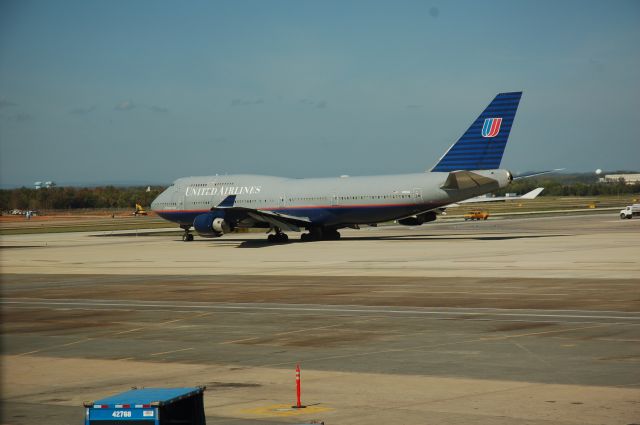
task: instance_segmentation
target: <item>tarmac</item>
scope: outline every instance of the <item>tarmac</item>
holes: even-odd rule
[[[343,231],[343,240],[269,245],[262,234],[235,234],[183,243],[176,231],[114,231],[4,236],[1,241],[2,299],[2,424],[82,423],[82,401],[98,399],[137,386],[207,386],[205,401],[208,424],[297,424],[323,421],[327,424],[633,424],[640,420],[640,220],[619,220],[615,214],[580,215],[429,223],[419,227],[388,226]],[[295,364],[301,365],[304,409],[295,410]]]

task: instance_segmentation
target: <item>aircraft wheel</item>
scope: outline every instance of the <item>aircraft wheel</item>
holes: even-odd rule
[[[268,241],[272,243],[283,243],[288,242],[288,237],[289,236],[284,233],[278,233],[274,234],[270,234],[268,237]]]
[[[323,232],[323,236],[325,240],[339,240],[341,235],[340,234],[337,230],[333,229],[328,229]]]

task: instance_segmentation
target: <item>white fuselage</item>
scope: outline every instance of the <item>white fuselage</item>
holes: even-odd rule
[[[229,195],[236,195],[234,206],[257,210],[272,211],[293,216],[308,218],[314,225],[338,228],[352,225],[377,223],[410,216],[435,209],[461,200],[470,198],[502,188],[509,184],[511,176],[507,170],[474,170],[475,175],[486,177],[483,183],[473,187],[457,189],[442,188],[451,173],[441,172],[430,172],[409,174],[357,177],[294,179],[256,175],[234,175],[179,178],[152,203],[152,209],[164,218],[185,225],[191,224],[196,216],[210,211]]]

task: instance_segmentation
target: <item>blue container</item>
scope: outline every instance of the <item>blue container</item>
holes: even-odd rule
[[[206,425],[204,410],[203,395],[205,387],[189,387],[187,388],[152,388],[134,389],[116,395],[92,402],[85,402],[85,425]]]

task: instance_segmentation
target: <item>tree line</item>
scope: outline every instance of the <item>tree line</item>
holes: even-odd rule
[[[640,195],[640,184],[627,185],[621,182],[615,183],[584,182],[578,181],[568,182],[557,179],[543,178],[538,179],[534,178],[529,179],[515,180],[507,188],[495,193],[500,197],[506,193],[514,193],[523,194],[532,190],[538,187],[544,187],[545,189],[540,196],[593,196],[606,195],[611,196],[634,195]]]
[[[21,188],[0,190],[0,209],[4,211],[15,209],[26,210],[99,209],[134,208],[136,203],[146,207],[163,191],[165,187],[151,187],[147,193],[147,187],[125,187],[105,186],[88,188],[72,187],[56,187],[36,189],[23,187]]]
[[[150,204],[165,188],[159,186],[151,187],[149,192],[146,187],[125,187],[105,186],[88,188],[70,187],[58,187],[35,189],[22,187],[22,188],[0,190],[0,209],[4,211],[15,209],[25,210],[72,209],[107,209],[134,208],[137,202],[147,209]],[[587,196],[610,195],[640,195],[640,184],[628,185],[621,183],[600,183],[586,180],[578,176],[574,177],[564,175],[560,177],[534,178],[513,181],[507,188],[495,194],[499,196],[507,192],[522,194],[539,187],[546,188],[540,196]]]

